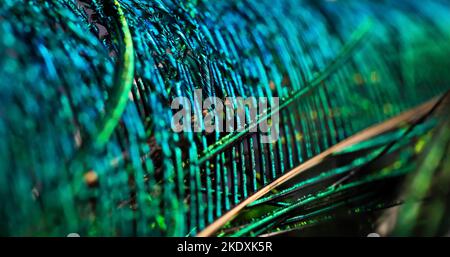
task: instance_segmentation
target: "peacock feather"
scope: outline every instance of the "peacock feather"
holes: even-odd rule
[[[376,1],[258,0],[185,0],[24,0],[2,0],[0,9],[0,236],[64,236],[72,232],[85,236],[188,236],[365,235],[374,231],[383,235],[446,235],[449,231],[448,201],[450,129],[448,115],[450,80],[450,4],[444,0],[417,1],[397,0]],[[244,107],[243,120],[238,116],[232,120],[243,129],[231,131],[174,132],[171,127],[174,111],[170,104],[178,98],[201,102],[210,97],[279,99],[279,104],[252,118],[249,110]],[[264,143],[263,133],[253,130],[261,124],[275,122],[274,117],[280,117],[274,132],[280,136],[274,142]],[[194,103],[190,123],[205,129],[206,110]],[[240,107],[237,101],[227,103],[235,108]]]

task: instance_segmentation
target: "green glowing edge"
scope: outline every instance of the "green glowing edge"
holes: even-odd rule
[[[94,136],[94,148],[99,149],[103,147],[108,142],[124,111],[128,100],[128,96],[133,84],[134,76],[134,49],[131,34],[124,14],[118,1],[114,0],[113,4],[115,10],[113,14],[117,20],[117,29],[123,38],[119,38],[119,42],[122,60],[115,77],[115,87],[111,94],[109,101],[107,101],[105,110],[106,110],[105,114],[101,120],[98,134]]]

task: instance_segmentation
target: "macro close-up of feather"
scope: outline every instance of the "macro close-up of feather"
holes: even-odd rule
[[[65,237],[72,233],[82,237],[281,237],[357,236],[362,237],[450,236],[450,2],[445,0],[412,1],[406,0],[132,0],[1,0],[0,9],[0,236],[40,236]]]

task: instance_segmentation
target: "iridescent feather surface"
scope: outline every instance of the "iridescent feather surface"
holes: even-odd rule
[[[0,8],[0,235],[25,236],[64,236],[72,232],[85,236],[229,236],[320,235],[339,234],[364,235],[373,231],[385,235],[446,235],[449,231],[449,129],[447,92],[450,88],[450,4],[446,0],[406,1],[232,0],[228,1],[128,0],[2,0]],[[279,97],[279,107],[270,111],[279,114],[279,141],[267,144],[262,142],[260,133],[250,131],[250,127],[268,118],[260,116],[253,124],[244,122],[244,131],[228,132],[175,133],[171,128],[172,101],[179,96],[195,102],[197,89],[202,89],[202,100],[211,97]],[[201,126],[204,110],[197,106],[192,110]],[[429,218],[426,226],[418,220]]]

